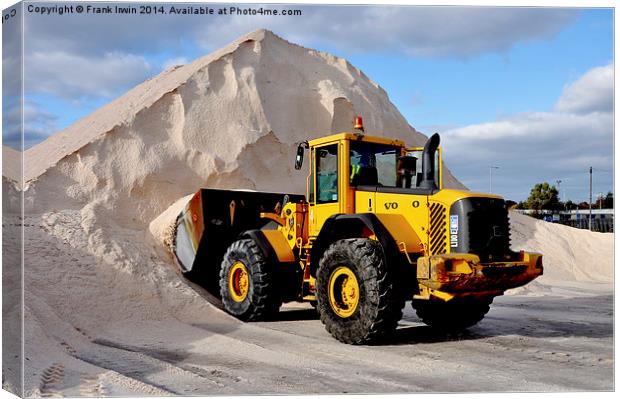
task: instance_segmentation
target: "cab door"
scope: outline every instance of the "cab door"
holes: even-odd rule
[[[339,160],[339,143],[333,143],[313,148],[312,153],[312,171],[311,175],[309,200],[310,206],[310,236],[317,236],[326,219],[335,214],[340,213],[340,201],[341,191],[340,172],[341,166]]]

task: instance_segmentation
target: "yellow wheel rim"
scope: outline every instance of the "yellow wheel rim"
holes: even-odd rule
[[[333,271],[329,280],[329,299],[330,305],[335,313],[342,318],[350,317],[356,311],[359,301],[359,285],[356,277],[352,270],[344,266],[340,266]]]
[[[228,286],[231,297],[235,302],[243,302],[247,298],[249,291],[249,275],[246,266],[242,262],[236,261],[232,266],[229,273],[228,280]]]

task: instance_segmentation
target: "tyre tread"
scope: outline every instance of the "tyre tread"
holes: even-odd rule
[[[337,339],[343,342],[351,344],[361,344],[377,342],[396,329],[398,322],[402,317],[402,310],[404,306],[404,300],[397,294],[396,283],[393,279],[385,259],[382,246],[377,241],[361,238],[353,238],[336,241],[328,248],[321,259],[317,279],[317,299],[319,303],[320,317],[328,332]],[[326,294],[325,289],[319,290],[319,284],[325,284],[328,276],[325,268],[341,261],[358,261],[358,270],[363,274],[362,278],[366,284],[367,296],[370,300],[370,308],[360,309],[363,322],[354,324],[345,322],[333,315],[326,298],[322,298]]]
[[[481,321],[489,311],[492,300],[487,298],[479,299],[458,298],[447,302],[437,300],[413,301],[412,305],[420,319],[429,326],[441,331],[451,333],[459,332],[475,325]]]
[[[278,311],[282,303],[277,291],[277,281],[273,267],[266,260],[257,244],[251,239],[242,239],[232,243],[224,256],[220,273],[220,290],[225,309],[238,318],[245,321],[255,321],[271,319]],[[250,274],[251,286],[249,295],[249,305],[245,311],[240,312],[235,309],[236,304],[229,299],[227,294],[228,288],[228,271],[234,262],[239,260],[245,260],[246,266]]]

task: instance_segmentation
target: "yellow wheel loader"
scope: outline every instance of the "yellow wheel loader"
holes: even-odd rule
[[[379,340],[397,327],[405,302],[410,301],[423,322],[439,330],[455,332],[474,325],[485,316],[493,299],[508,289],[524,285],[543,273],[542,254],[511,250],[507,203],[500,196],[443,188],[441,153],[438,133],[431,136],[423,148],[408,148],[402,141],[364,135],[361,118],[357,118],[352,131],[303,142],[298,147],[294,168],[301,169],[306,151],[310,156],[306,195],[207,189],[198,191],[177,218],[173,251],[180,268],[220,296],[225,310],[243,321],[273,319],[283,302],[306,301],[316,306],[325,327],[337,339],[345,343],[360,344]]]

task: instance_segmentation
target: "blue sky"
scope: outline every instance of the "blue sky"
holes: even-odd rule
[[[447,57],[441,58],[419,58],[386,56],[379,60],[373,55],[353,55],[348,58],[384,87],[405,117],[417,128],[421,130],[444,125],[458,126],[489,121],[501,116],[527,111],[539,111],[551,109],[566,84],[577,79],[591,68],[611,63],[613,55],[612,19],[610,10],[592,9],[578,12],[575,20],[552,37],[529,43],[516,43],[510,51],[482,54],[468,59]]]
[[[587,199],[587,166],[595,166],[595,194],[612,190],[613,140],[613,9],[446,7],[289,6],[303,9],[304,19],[256,17],[208,19],[204,17],[116,16],[112,25],[106,17],[68,15],[54,16],[25,15],[26,99],[26,148],[76,121],[171,64],[189,62],[256,28],[269,28],[289,41],[344,57],[387,91],[392,101],[413,127],[427,134],[437,131],[442,135],[445,160],[457,177],[473,190],[489,191],[489,166],[500,166],[494,172],[493,191],[516,200],[523,200],[536,182],[561,180],[562,198],[580,201]],[[6,134],[11,130],[4,118],[4,144],[16,146],[18,136]],[[4,42],[3,66],[10,66],[10,43]],[[10,92],[5,89],[3,110],[7,115]],[[588,104],[575,103],[582,93],[587,93]]]

